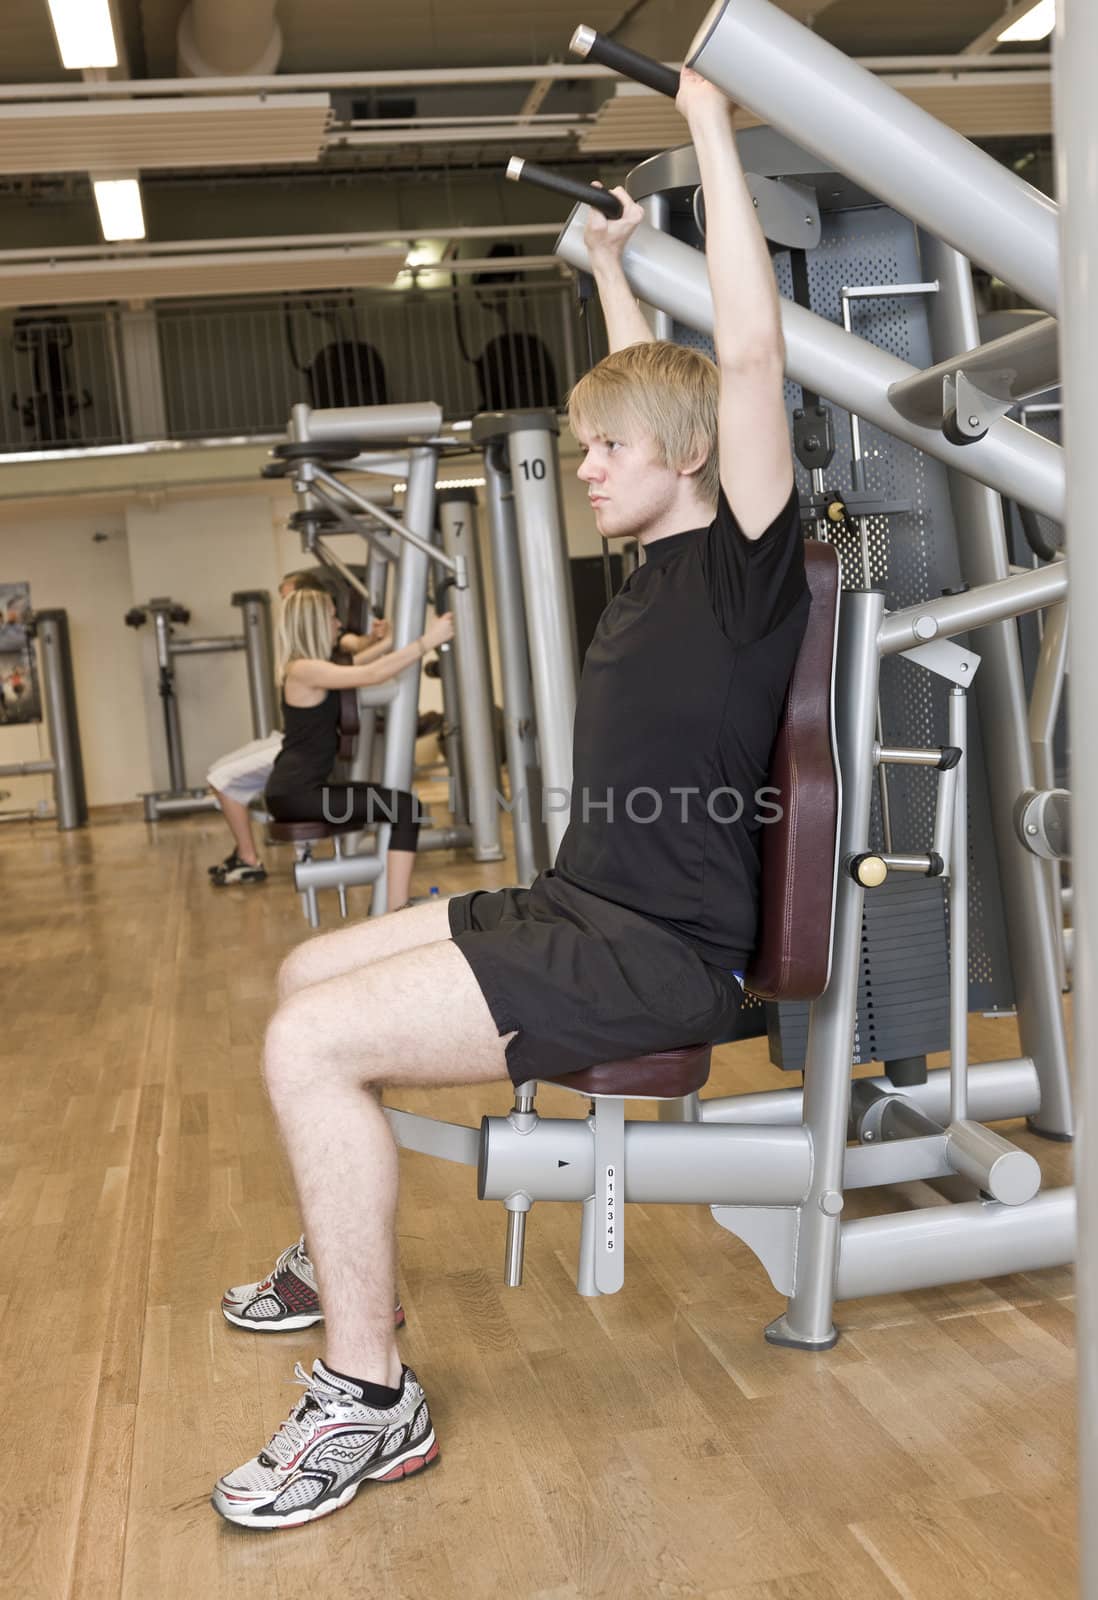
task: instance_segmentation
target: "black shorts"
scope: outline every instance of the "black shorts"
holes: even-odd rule
[[[500,1034],[516,1032],[507,1049],[508,1072],[516,1085],[533,1078],[549,1079],[605,1062],[712,1040],[728,1032],[742,995],[734,975],[706,964],[689,945],[654,922],[567,883],[547,871],[529,888],[477,891],[449,900],[450,932],[480,985]]]

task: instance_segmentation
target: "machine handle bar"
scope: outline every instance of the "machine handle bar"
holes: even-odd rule
[[[570,51],[596,64],[608,67],[659,93],[674,99],[678,92],[680,79],[679,72],[654,59],[623,45],[587,26],[579,26],[570,41]]]
[[[519,157],[510,157],[506,171],[507,178],[513,181],[527,181],[566,197],[574,202],[585,203],[598,210],[611,219],[620,217],[622,210],[621,202],[607,190],[577,181]]]

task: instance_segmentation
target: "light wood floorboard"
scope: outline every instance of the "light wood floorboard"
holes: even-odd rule
[[[0,1359],[7,1413],[0,1463],[0,1591],[27,1600],[121,1600],[254,1594],[266,1600],[474,1600],[501,1592],[528,1600],[1067,1600],[1075,1594],[1074,1313],[1071,1272],[1048,1271],[842,1305],[839,1347],[818,1357],[768,1347],[761,1330],[782,1305],[753,1255],[698,1207],[629,1208],[625,1292],[589,1303],[574,1293],[577,1208],[538,1206],[530,1219],[525,1288],[503,1289],[503,1208],[478,1204],[470,1171],[406,1154],[399,1220],[405,1358],[426,1384],[443,1452],[439,1468],[405,1484],[365,1489],[348,1509],[311,1527],[265,1537],[229,1529],[207,1505],[212,1480],[256,1450],[293,1402],[292,1366],[321,1348],[315,1331],[263,1338],[227,1327],[216,1308],[223,1287],[260,1275],[300,1227],[256,1068],[278,960],[308,933],[289,885],[287,852],[267,851],[273,877],[264,887],[212,890],[204,867],[225,850],[218,822],[202,816],[155,827],[117,818],[70,836],[17,824],[3,830],[0,1188]],[[711,1093],[784,1086],[760,1041],[718,1050]],[[401,1096],[400,1104],[471,1124],[511,1103],[504,1087]],[[508,868],[426,856],[413,888],[453,891],[508,882]],[[1009,1058],[1019,1049],[1012,1021],[972,1019],[973,1059]],[[1054,1184],[1070,1181],[1071,1151],[1008,1125]],[[547,1090],[543,1110],[581,1115],[576,1098]],[[897,1204],[879,1194],[852,1197],[850,1215]],[[337,925],[334,895],[321,895],[325,929]]]

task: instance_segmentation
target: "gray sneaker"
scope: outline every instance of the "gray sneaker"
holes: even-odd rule
[[[266,1530],[296,1526],[328,1514],[347,1504],[365,1481],[392,1482],[407,1478],[433,1464],[440,1456],[424,1393],[411,1370],[403,1368],[401,1398],[391,1409],[379,1410],[364,1403],[358,1386],[330,1371],[317,1359],[310,1374],[298,1363],[294,1374],[306,1392],[262,1451],[216,1483],[210,1503],[225,1519],[239,1526]]]
[[[319,1299],[315,1271],[302,1238],[283,1251],[267,1279],[228,1289],[222,1297],[221,1308],[224,1316],[233,1325],[260,1331],[280,1332],[306,1328],[323,1321],[324,1316]],[[399,1300],[394,1309],[394,1327],[403,1327],[407,1319]]]

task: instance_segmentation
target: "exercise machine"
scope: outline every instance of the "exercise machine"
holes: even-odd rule
[[[370,580],[364,586],[328,543],[325,534],[338,530],[362,535],[375,557],[396,564],[392,643],[397,650],[421,635],[426,617],[429,567],[447,576],[449,607],[455,614],[454,679],[460,714],[469,824],[421,831],[419,849],[471,847],[477,861],[502,860],[496,799],[497,783],[491,689],[479,587],[470,559],[468,522],[443,505],[436,542],[436,480],[442,452],[468,449],[466,442],[443,434],[441,409],[433,403],[314,410],[303,404],[293,407],[286,444],[276,446],[265,475],[291,478],[299,506],[294,519],[306,549],[335,569],[368,601],[372,599]],[[359,692],[359,707],[385,711],[385,731],[379,781],[392,791],[412,789],[420,681],[419,669],[409,669],[391,682]],[[294,883],[305,896],[319,888],[372,883],[371,916],[387,910],[385,860],[392,825],[381,822],[372,852],[343,853],[332,859],[298,859]],[[361,473],[407,481],[402,514],[399,518],[353,480]],[[373,772],[352,766],[352,776],[368,780]],[[311,824],[286,824],[282,829],[323,827]],[[306,906],[315,917],[315,894]]]
[[[39,672],[51,755],[45,760],[0,765],[0,778],[48,775],[52,781],[55,817],[59,831],[68,831],[87,824],[88,813],[76,701],[70,637],[67,614],[64,610],[49,609],[33,612],[27,627],[28,639],[37,639]]]
[[[891,608],[862,541],[870,505],[856,501],[840,519],[853,549],[818,538],[805,545],[814,605],[779,737],[772,782],[801,799],[764,838],[762,937],[746,986],[766,1002],[809,1003],[803,1089],[709,1101],[698,1096],[709,1070],[707,1045],[600,1066],[559,1081],[592,1099],[592,1114],[582,1121],[539,1118],[533,1084],[519,1086],[512,1114],[466,1130],[393,1109],[388,1115],[401,1145],[478,1167],[478,1194],[501,1201],[508,1214],[506,1279],[519,1283],[527,1212],[540,1199],[580,1200],[580,1292],[611,1293],[622,1284],[623,1202],[710,1204],[714,1219],[753,1249],[788,1307],[766,1330],[771,1342],[819,1352],[836,1342],[835,1301],[1069,1263],[1076,1247],[1076,1198],[1071,1187],[1042,1192],[1037,1161],[983,1123],[1024,1115],[1049,1138],[1070,1138],[1074,1129],[1050,903],[1037,858],[1016,833],[1015,803],[1034,788],[1024,692],[1012,636],[1016,617],[1061,606],[1068,595],[1067,561],[1010,572],[999,495],[1062,521],[1065,496],[1063,451],[1005,415],[1031,385],[1051,382],[1048,341],[1029,345],[1014,388],[997,385],[1004,351],[980,349],[967,252],[1053,312],[1057,294],[1056,207],[763,0],[715,5],[686,59],[817,159],[810,172],[835,166],[919,225],[920,284],[935,284],[922,367],[857,335],[850,310],[830,321],[793,298],[782,301],[790,380],[853,417],[944,465],[959,532],[960,586],[946,595],[931,589]],[[887,1076],[853,1083],[864,907],[885,885],[928,878],[949,884],[948,1067],[901,1088]],[[986,766],[998,858],[1017,869],[1002,874],[1023,1054],[1019,1059],[969,1066],[969,794]],[[712,336],[712,308],[704,259],[695,246],[646,221],[632,236],[623,263],[637,297],[696,339]],[[877,719],[883,668],[896,659],[923,682],[946,736],[884,740]],[[949,1204],[844,1222],[847,1192],[917,1179],[967,1184],[966,1197]],[[928,775],[934,799],[922,831],[882,838],[880,769]],[[576,41],[587,56],[673,93],[678,75],[583,30]],[[584,205],[617,206],[612,196],[592,189],[564,228],[556,250],[572,266],[585,271]],[[659,1122],[628,1123],[623,1102],[632,1096],[660,1101]],[[805,464],[807,520],[822,532],[827,509]],[[968,713],[970,693],[985,709],[980,761]],[[885,499],[864,465],[850,492]],[[835,676],[825,671],[830,613]],[[903,513],[877,502],[873,517]]]
[[[155,598],[126,612],[125,625],[138,629],[151,621],[157,669],[158,692],[161,700],[171,788],[143,794],[144,818],[149,822],[198,811],[217,811],[217,800],[207,788],[187,786],[176,682],[175,660],[187,656],[245,652],[254,738],[263,739],[278,728],[280,722],[274,690],[273,656],[269,596],[266,591],[243,591],[233,594],[231,603],[242,612],[242,632],[238,635],[183,638],[175,635],[175,626],[188,624],[191,612],[168,597]]]

